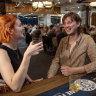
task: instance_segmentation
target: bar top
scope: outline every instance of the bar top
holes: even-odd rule
[[[68,77],[62,76],[64,75],[58,74],[60,75],[57,75],[49,79],[45,79],[38,82],[33,82],[32,84],[24,86],[21,91],[22,92],[16,93],[12,91],[5,93],[2,94],[2,96],[35,96],[39,94],[47,91],[57,87],[64,84],[68,83],[69,80]],[[84,74],[83,75],[84,77]]]

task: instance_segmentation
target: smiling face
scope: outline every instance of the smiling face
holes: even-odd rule
[[[68,35],[72,35],[77,34],[78,30],[79,25],[80,27],[80,22],[76,22],[75,20],[72,20],[70,16],[66,18],[65,18],[63,22],[64,24],[64,28],[67,34]]]
[[[18,40],[22,38],[24,38],[23,31],[24,31],[24,27],[19,19],[17,19],[14,26],[15,32],[15,38],[19,39]]]

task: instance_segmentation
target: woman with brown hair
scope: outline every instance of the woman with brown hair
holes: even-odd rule
[[[89,73],[95,71],[96,71],[96,45],[91,36],[90,36],[86,34],[82,33],[81,28],[81,19],[78,14],[77,14],[73,12],[70,12],[68,13],[63,16],[63,20],[61,21],[63,21],[64,29],[66,33],[68,36],[63,38],[60,42],[59,46],[56,53],[55,57],[52,62],[52,63],[48,72],[48,78],[50,78],[54,76],[59,68],[60,68],[61,72],[64,76],[68,76],[73,74],[84,73]],[[86,59],[87,60],[89,59],[87,58],[88,56],[91,62],[90,63],[86,63]]]

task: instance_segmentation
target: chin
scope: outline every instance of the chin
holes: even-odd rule
[[[24,36],[21,37],[17,39],[19,39],[19,40],[24,38]]]
[[[24,35],[21,35],[21,38],[24,38]]]
[[[20,38],[23,39],[25,37],[23,36]]]
[[[75,32],[74,32],[70,31],[72,32],[67,32],[66,31],[67,35],[71,36],[75,34]]]
[[[69,34],[69,36],[73,33],[67,32],[66,32],[68,36]]]

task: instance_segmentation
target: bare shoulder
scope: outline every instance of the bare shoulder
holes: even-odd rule
[[[12,67],[10,57],[8,55],[7,51],[3,49],[0,49],[0,72],[2,68],[3,71],[5,67],[5,69],[10,69]]]
[[[0,48],[0,56],[2,56],[6,54],[7,54],[6,50]]]
[[[0,62],[3,62],[1,61],[6,62],[8,60],[10,60],[8,54],[6,50],[2,49],[0,49]]]

